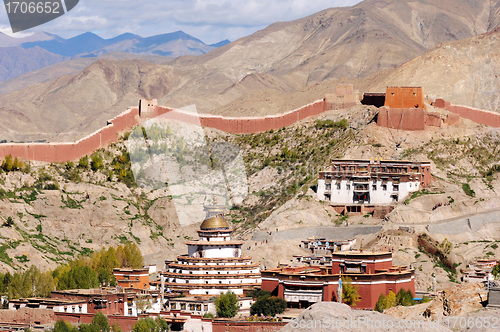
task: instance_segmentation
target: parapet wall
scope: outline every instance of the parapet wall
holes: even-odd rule
[[[28,160],[50,162],[64,162],[78,159],[83,156],[91,153],[109,144],[117,141],[119,137],[118,134],[123,131],[133,127],[139,123],[139,108],[131,108],[124,112],[109,121],[107,126],[75,142],[61,143],[24,143],[0,144],[0,158],[5,158],[8,154],[23,160]]]
[[[0,144],[0,158],[10,155],[19,159],[48,162],[65,162],[71,160],[76,160],[118,140],[119,133],[129,129],[146,120],[164,115],[171,119],[212,128],[231,133],[240,134],[256,133],[283,128],[291,125],[310,116],[315,116],[329,110],[340,109],[351,107],[359,103],[358,96],[351,84],[337,86],[335,94],[328,95],[323,99],[286,113],[262,117],[225,117],[206,114],[195,114],[179,110],[158,106],[156,99],[144,99],[139,102],[139,107],[130,108],[116,117],[108,121],[108,125],[90,135],[75,142],[61,143],[14,143]]]
[[[493,127],[500,127],[500,115],[499,113],[458,105],[453,105],[449,102],[442,99],[436,99],[434,106],[439,108],[443,108],[448,111],[458,115],[463,118],[465,118],[477,123]]]
[[[195,114],[178,110],[173,110],[158,106],[154,108],[153,112],[159,116],[165,114],[169,119],[216,129],[226,132],[238,134],[246,134],[264,132],[272,129],[276,130],[281,128],[290,126],[299,121],[311,116],[319,115],[325,111],[325,103],[323,99],[295,110],[281,114],[262,117],[225,117],[206,114]]]

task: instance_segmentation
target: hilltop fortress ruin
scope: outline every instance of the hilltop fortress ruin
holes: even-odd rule
[[[132,107],[107,122],[107,126],[75,142],[45,143],[12,143],[0,144],[0,158],[10,155],[19,159],[26,160],[49,162],[65,162],[78,159],[112,143],[117,142],[120,134],[147,120],[167,114],[170,119],[216,129],[231,133],[244,134],[263,132],[271,129],[275,130],[292,125],[296,122],[311,116],[315,116],[329,110],[349,108],[359,103],[359,92],[353,90],[353,85],[338,85],[334,94],[328,94],[322,99],[294,110],[285,113],[261,117],[225,117],[207,114],[197,114],[158,105],[157,100],[153,99],[141,99],[138,107]]]
[[[198,114],[157,105],[157,99],[141,99],[138,107],[131,107],[108,122],[106,126],[87,136],[75,142],[39,143],[8,143],[0,144],[0,158],[4,158],[8,155],[24,160],[48,162],[65,162],[78,159],[110,144],[118,141],[120,134],[147,120],[167,114],[170,119],[216,129],[226,132],[237,134],[248,134],[280,129],[291,125],[310,116],[316,116],[327,111],[350,108],[361,102],[368,105],[381,106],[377,118],[377,124],[383,127],[401,130],[425,130],[431,127],[439,127],[458,123],[461,117],[472,120],[477,123],[500,128],[500,114],[493,112],[462,106],[453,105],[442,99],[438,99],[432,103],[434,107],[441,108],[449,112],[447,115],[426,110],[422,88],[416,87],[388,87],[386,93],[365,93],[361,99],[358,91],[354,90],[353,85],[349,84],[336,86],[335,94],[327,94],[324,98],[294,110],[279,114],[259,117],[226,117],[208,114]]]

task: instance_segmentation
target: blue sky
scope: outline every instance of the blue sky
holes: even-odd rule
[[[65,38],[69,38],[88,31],[94,32],[104,38],[109,38],[127,32],[131,32],[145,37],[153,35],[181,30],[209,44],[228,39],[232,41],[253,33],[275,22],[292,20],[304,17],[327,8],[355,5],[360,0],[317,0],[313,1],[299,0],[185,0],[80,0],[76,7],[65,15],[45,24],[20,33],[12,34],[6,12],[5,7],[0,8],[0,31],[16,37],[40,31],[53,33]]]

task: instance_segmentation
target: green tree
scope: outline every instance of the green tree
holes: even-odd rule
[[[13,170],[18,170],[24,167],[24,164],[23,163],[19,161],[17,157],[15,157],[13,164]]]
[[[89,160],[88,156],[84,156],[79,159],[79,161],[78,166],[83,169],[87,169],[89,164]]]
[[[10,154],[6,156],[2,165],[2,167],[4,171],[9,172],[13,170],[14,162],[11,155]]]
[[[149,327],[145,319],[141,318],[134,324],[133,331],[136,332],[150,332]]]
[[[139,313],[144,313],[149,309],[151,308],[151,300],[149,296],[145,294],[137,294],[136,297],[136,307]]]
[[[237,313],[239,309],[239,302],[237,296],[233,292],[229,291],[222,294],[215,299],[215,303],[217,314],[217,316],[226,318],[230,318],[234,317]]]
[[[94,172],[99,170],[103,168],[103,166],[104,166],[102,157],[99,153],[95,152],[97,153],[92,154],[91,159],[91,168]]]
[[[387,300],[384,294],[381,294],[376,304],[374,309],[379,312],[383,312],[383,310],[387,308]]]
[[[110,328],[107,317],[101,312],[97,312],[93,318],[92,323],[92,324],[96,329],[97,331],[106,332],[110,332]]]
[[[115,332],[123,332],[119,324],[115,322],[112,326],[112,331]]]
[[[82,323],[79,327],[80,332],[100,332],[96,330],[92,324],[88,324]]]
[[[116,251],[116,256],[121,267],[140,268],[144,267],[144,262],[142,254],[140,250],[136,244],[129,241],[127,244],[118,247]]]
[[[350,277],[344,276],[346,277],[342,277],[342,301],[347,304],[351,306],[356,306],[356,303],[360,301],[359,296],[358,290],[358,286],[356,285],[352,285],[352,280]]]
[[[396,301],[398,305],[407,306],[411,306],[415,304],[414,297],[410,289],[407,291],[403,289],[400,289],[396,296]]]
[[[55,279],[57,279],[57,289],[61,290],[72,289],[85,289],[94,288],[99,286],[99,282],[96,271],[85,265],[81,262],[73,263],[75,266],[65,266],[57,268],[53,273]]]
[[[71,324],[62,320],[60,320],[56,322],[54,326],[53,332],[76,332],[78,331],[76,327],[75,327]]]
[[[492,273],[494,276],[496,280],[500,272],[500,264],[498,264],[494,266],[492,270]]]
[[[107,249],[103,248],[99,251],[93,253],[90,259],[90,267],[94,270],[98,272],[98,277],[100,285],[107,285],[116,286],[116,280],[113,274],[113,269],[120,266],[116,254],[116,250],[112,247]]]
[[[169,329],[167,321],[164,319],[163,319],[158,315],[156,319],[155,320],[157,324],[161,331],[168,331]]]
[[[158,317],[155,319],[153,319],[149,317],[144,317],[146,318],[140,318],[136,323],[133,328],[133,332],[147,332],[164,331],[168,330],[168,325],[166,321]]]
[[[254,315],[275,316],[276,314],[280,314],[284,312],[287,307],[287,301],[279,297],[267,295],[264,295],[257,298],[256,302],[253,303],[251,307],[251,314]]]
[[[247,292],[247,294],[248,297],[251,297],[256,300],[257,299],[262,296],[272,296],[271,292],[270,292],[266,290],[257,289],[253,289]]]
[[[12,217],[9,216],[5,222],[4,222],[3,226],[10,227],[14,224],[14,222],[12,218]]]
[[[395,293],[391,291],[390,290],[386,298],[387,304],[387,308],[389,308],[393,307],[397,305],[397,301]]]

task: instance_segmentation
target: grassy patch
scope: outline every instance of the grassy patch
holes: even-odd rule
[[[83,208],[81,204],[82,201],[77,201],[73,199],[68,195],[66,195],[66,200],[62,194],[61,196],[61,200],[64,204],[65,205],[60,208],[80,209]]]
[[[471,189],[468,183],[464,183],[463,185],[462,183],[462,188],[465,193],[466,194],[471,197],[475,197],[475,193],[474,190]]]

